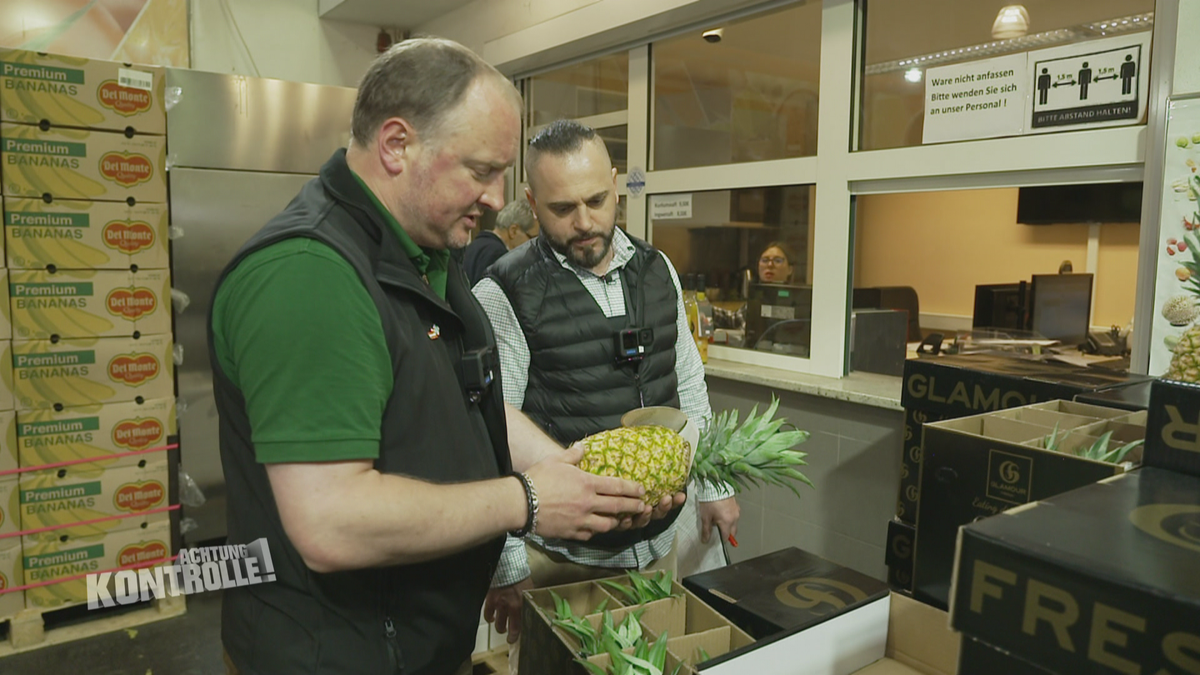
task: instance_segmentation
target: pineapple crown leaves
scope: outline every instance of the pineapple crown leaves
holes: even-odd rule
[[[758,415],[758,405],[754,407],[739,427],[737,410],[724,410],[700,435],[692,476],[707,484],[732,483],[737,492],[752,485],[772,484],[786,487],[799,497],[800,493],[794,483],[798,481],[812,486],[811,481],[793,467],[805,465],[806,453],[791,449],[809,438],[809,433],[795,428],[783,419],[773,419],[780,401],[772,395],[772,403],[762,415]],[[792,428],[784,431],[784,425]]]
[[[665,631],[652,645],[644,638],[638,641],[631,654],[627,653],[614,642],[609,643],[606,650],[611,660],[611,667],[606,670],[583,659],[575,660],[595,675],[663,675],[667,652],[668,633]],[[681,669],[677,666],[672,675]]]
[[[628,585],[610,580],[600,580],[599,583],[610,590],[617,592],[631,605],[638,605],[657,600],[676,596],[672,591],[672,575],[669,571],[663,570],[656,573],[654,577],[648,578],[638,572],[630,570],[627,575],[629,581]]]
[[[1076,454],[1081,457],[1098,461],[1118,464],[1124,461],[1127,455],[1134,449],[1142,445],[1144,441],[1140,439],[1110,450],[1108,449],[1113,431],[1108,431],[1099,438],[1089,447]]]

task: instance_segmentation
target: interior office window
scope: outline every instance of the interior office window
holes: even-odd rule
[[[935,332],[943,335],[942,350],[975,351],[994,349],[1031,350],[1028,346],[1001,347],[980,342],[988,338],[1057,340],[1047,351],[1055,356],[1120,361],[1118,354],[1084,355],[1078,347],[1087,344],[1088,333],[1124,332],[1132,321],[1134,310],[1142,184],[1123,183],[867,195],[856,197],[852,282],[852,308],[851,370],[897,368],[902,349]],[[1094,269],[1088,269],[1089,238],[1097,237],[1098,251]]]
[[[925,123],[925,94],[930,81],[924,74],[929,67],[957,64],[1099,39],[1150,31],[1153,23],[1154,0],[1089,0],[1085,2],[1064,2],[1060,0],[1012,0],[1012,4],[974,0],[865,0],[865,52],[859,149],[867,150],[922,145]],[[1055,73],[1053,78],[1027,83],[1032,96],[1039,97],[1042,92],[1068,91],[1082,100],[1093,99],[1100,88],[1124,86],[1129,69],[1120,58],[1110,72],[1064,60],[1063,68],[1070,66],[1071,72]],[[1149,51],[1140,59],[1148,77]],[[992,99],[984,94],[976,101],[977,106]],[[1111,84],[1106,80],[1115,75],[1118,79]],[[959,102],[947,98],[948,105]],[[980,82],[985,92],[988,83]]]
[[[686,287],[703,291],[713,311],[711,343],[805,357],[809,355],[811,328],[813,186],[795,185],[650,196],[650,241],[670,258]]]
[[[821,3],[814,0],[738,21],[716,24],[651,45],[654,78],[652,146],[652,168],[667,169],[816,155],[820,55]]]
[[[564,118],[575,119],[596,129],[606,143],[615,165],[622,174],[627,170],[627,138],[629,69],[627,52],[619,52],[581,63],[568,66],[529,78],[526,84],[526,102],[528,109],[528,121],[527,138],[544,126],[555,120]]]

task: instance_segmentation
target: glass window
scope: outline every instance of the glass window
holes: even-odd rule
[[[890,330],[894,338],[859,343],[852,340],[851,369],[855,369],[854,345],[865,351],[857,356],[857,363],[879,363],[879,353],[905,340],[912,343],[933,332],[944,334],[943,350],[979,351],[994,348],[980,344],[980,338],[1048,339],[1059,341],[1049,351],[1076,357],[1089,329],[1125,328],[1131,323],[1134,311],[1142,185],[1135,183],[965,190],[859,196],[856,200],[852,307],[855,320],[871,321],[875,331]],[[905,317],[878,316],[880,309],[906,311]],[[1089,249],[1094,256],[1093,269],[1089,269]]]
[[[710,191],[650,197],[651,242],[671,259],[686,287],[702,288],[713,309],[712,343],[808,357],[811,331],[812,251],[813,186],[805,185]],[[686,205],[678,209],[667,208],[671,203]]]
[[[628,87],[629,83],[628,52],[620,52],[534,76],[527,81],[528,124],[527,137],[531,137],[536,130],[558,119],[575,119],[596,129],[608,146],[614,164],[621,173],[626,172],[627,156]]]
[[[954,64],[1152,29],[1154,0],[1090,0],[1086,2],[1064,2],[1060,0],[1021,0],[1025,15],[1014,9],[1005,17],[1001,4],[974,0],[871,0],[866,10],[865,55],[859,149],[867,150],[920,145],[923,137],[927,67]],[[1149,55],[1143,57],[1143,64],[1149,64]]]
[[[654,89],[653,94],[652,169],[670,169],[815,155],[820,58],[821,2],[812,1],[739,21],[720,24],[653,44]]]

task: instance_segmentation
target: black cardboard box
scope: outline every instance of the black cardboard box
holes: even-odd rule
[[[897,515],[902,521],[912,524],[916,522],[923,424],[1056,399],[1072,400],[1076,395],[1103,392],[1148,381],[1147,376],[1100,369],[1083,368],[1060,363],[1031,360],[1004,355],[973,354],[911,359],[906,362],[901,402],[905,410],[905,442]]]
[[[1141,673],[1147,675],[1200,674],[1200,478],[1156,468],[1143,468],[963,527],[958,546],[951,617],[954,629],[1057,675],[1088,673]]]
[[[1130,467],[1076,457],[1075,450],[1088,447],[1106,431],[1113,431],[1111,447],[1145,438],[1145,428],[1137,424],[1142,414],[1066,401],[1054,401],[928,424],[924,428],[924,450],[914,556],[913,593],[915,598],[945,609],[948,603],[958,527],[1016,506],[1066,492],[1123,471]],[[1051,433],[1060,438],[1058,451],[1045,450],[1044,443]],[[1140,460],[1139,449],[1129,454],[1132,463]]]
[[[683,578],[683,585],[703,601],[754,637],[760,639],[784,631],[797,630],[819,622],[862,603],[888,596],[888,587],[885,583],[796,548],[791,547],[725,567]]]
[[[1147,435],[1144,464],[1200,476],[1200,386],[1171,380],[1157,380],[1152,384],[1150,408],[1148,412]]]
[[[1048,671],[972,637],[961,636],[961,641],[957,671],[958,675],[1054,675]]]
[[[915,527],[894,518],[888,523],[887,538],[887,548],[885,554],[885,563],[888,569],[888,583],[894,591],[911,593],[912,589],[913,559],[913,551],[915,540]]]

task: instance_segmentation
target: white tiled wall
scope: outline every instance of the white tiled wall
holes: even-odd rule
[[[800,469],[815,483],[816,489],[801,485],[799,498],[786,488],[770,487],[745,491],[738,496],[741,511],[736,548],[726,547],[734,563],[792,545],[882,580],[886,579],[884,556],[887,523],[895,512],[902,448],[903,412],[789,392],[775,392],[781,402],[777,413],[811,434],[808,441],[797,448],[808,453],[808,465]],[[761,410],[770,403],[770,388],[711,377],[707,381],[714,412],[736,407],[744,417],[757,402]]]

